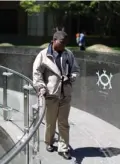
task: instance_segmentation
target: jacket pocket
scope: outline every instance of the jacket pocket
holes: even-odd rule
[[[71,96],[72,90],[72,84],[70,83],[65,83],[64,85],[63,83],[64,95],[65,96]]]
[[[61,89],[61,83],[60,78],[59,78],[55,75],[51,75],[49,74],[48,78],[47,82],[48,81],[46,85],[47,85],[48,95],[54,95],[59,96],[60,94],[60,89],[61,91],[60,87]]]

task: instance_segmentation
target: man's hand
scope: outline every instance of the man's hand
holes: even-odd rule
[[[46,88],[41,88],[38,94],[38,96],[41,95],[42,95],[42,96],[46,94]]]
[[[73,82],[76,80],[77,76],[78,75],[73,73],[70,78],[70,81]]]

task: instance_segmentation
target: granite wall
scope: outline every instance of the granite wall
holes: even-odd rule
[[[81,52],[74,52],[75,55],[80,67],[81,72],[80,76],[76,82],[73,86],[73,93],[72,106],[81,110],[83,110],[96,116],[99,118],[104,120],[110,123],[119,128],[120,128],[120,93],[120,87],[119,83],[120,79],[120,54],[118,53],[113,54],[113,53],[109,54],[105,53]],[[17,48],[9,48],[3,49],[1,47],[0,52],[0,65],[2,65],[15,70],[27,76],[27,77],[32,78],[32,65],[34,60],[40,49],[36,49],[24,48],[25,49]],[[14,75],[9,81],[9,88],[14,90],[17,91],[21,91],[21,87],[23,83],[22,79],[19,78]],[[2,86],[2,82],[0,82],[1,87]]]

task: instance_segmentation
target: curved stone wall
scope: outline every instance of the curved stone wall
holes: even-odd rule
[[[0,126],[0,158],[13,147],[15,143],[14,142],[8,133]]]
[[[119,119],[120,115],[120,103],[119,99],[120,95],[120,87],[119,83],[120,79],[120,54],[95,53],[91,52],[92,53],[84,52],[74,52],[75,55],[80,66],[81,74],[77,81],[74,85],[73,88],[73,95],[72,106],[85,111],[94,115],[110,123],[119,128],[120,128],[120,123]],[[0,49],[0,64],[15,70],[21,73],[22,73],[30,78],[32,78],[32,65],[36,55],[40,50],[40,49],[15,49],[14,50],[9,48],[4,51]],[[14,85],[14,79],[15,77],[9,81],[9,89],[12,89],[16,91],[20,91],[21,89],[21,83],[20,79],[16,78],[17,81],[18,79],[18,85]],[[2,82],[0,82],[0,87],[2,86]]]

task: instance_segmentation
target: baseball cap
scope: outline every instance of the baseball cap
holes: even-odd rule
[[[61,40],[61,41],[67,38],[68,36],[66,32],[62,31],[59,31],[55,32],[53,36],[53,40]]]

